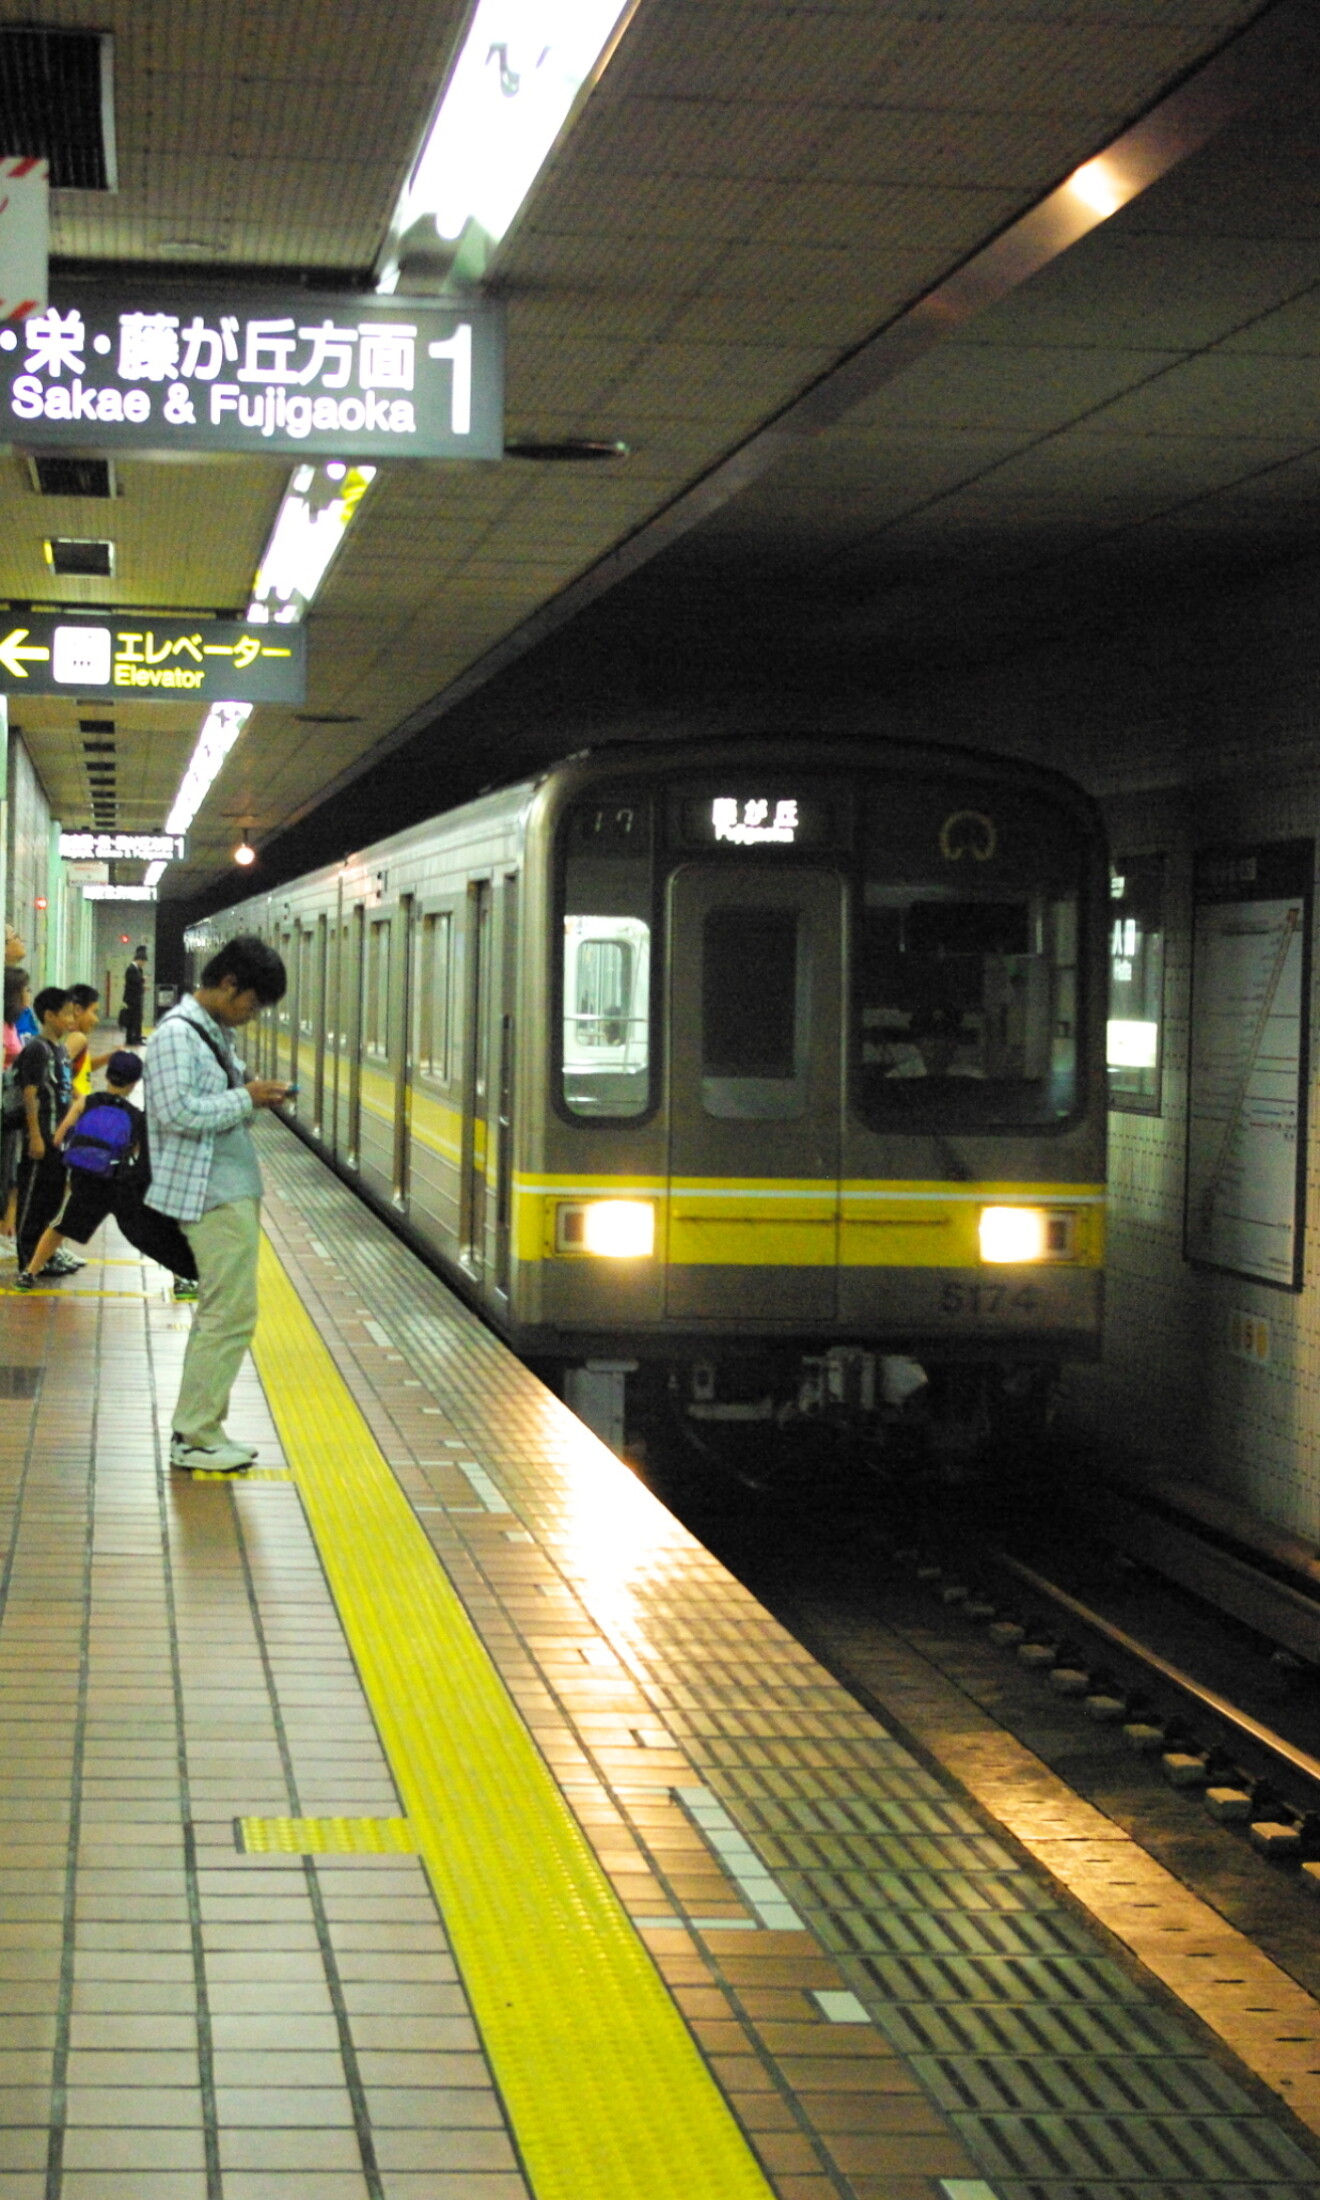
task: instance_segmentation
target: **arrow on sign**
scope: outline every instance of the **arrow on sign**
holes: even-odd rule
[[[22,626],[13,630],[0,644],[0,663],[14,678],[25,679],[29,677],[21,660],[50,660],[50,648],[38,646],[20,647],[30,630]]]

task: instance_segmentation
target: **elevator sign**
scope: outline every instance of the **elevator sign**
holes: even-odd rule
[[[125,290],[68,284],[44,311],[0,332],[0,440],[31,448],[126,449],[164,454],[198,451],[356,457],[499,458],[503,452],[503,328],[499,307],[483,299],[454,304],[269,291],[249,293]]]
[[[116,613],[102,615],[24,611],[0,608],[0,694],[76,694],[81,699],[111,699],[301,703],[306,697],[306,631],[300,626],[258,625],[245,622]]]

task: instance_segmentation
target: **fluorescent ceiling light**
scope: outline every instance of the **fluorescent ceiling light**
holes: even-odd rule
[[[146,868],[142,884],[144,888],[155,889],[162,874],[167,866],[164,861],[155,861]]]
[[[479,0],[470,30],[450,75],[395,214],[379,289],[392,293],[399,284],[399,244],[423,221],[442,240],[474,239],[475,250],[463,273],[478,280],[492,251],[510,227],[582,92],[589,86],[634,0],[513,0]]]
[[[297,624],[305,617],[349,525],[377,471],[373,466],[331,461],[321,465],[304,464],[295,469],[279,509],[254,582],[247,617],[251,623]],[[210,707],[171,812],[170,832],[186,832],[252,711],[252,704],[220,700]],[[155,884],[164,865],[149,870],[146,883]]]
[[[301,465],[294,471],[274,523],[255,580],[247,617],[254,623],[298,624],[306,615],[377,468],[332,461],[320,466]]]
[[[165,828],[172,833],[186,833],[254,707],[251,703],[218,701],[210,707]]]

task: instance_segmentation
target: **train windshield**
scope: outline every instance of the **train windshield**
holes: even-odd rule
[[[566,820],[563,902],[561,1089],[564,1106],[575,1116],[632,1120],[646,1112],[651,1103],[651,808],[646,798],[613,793],[577,807]]]
[[[907,786],[871,798],[860,892],[853,990],[855,1084],[862,1115],[873,1128],[1020,1129],[1056,1123],[1072,1115],[1079,1101],[1079,912],[1083,854],[1069,816],[1037,798],[961,786],[956,806],[945,786]]]

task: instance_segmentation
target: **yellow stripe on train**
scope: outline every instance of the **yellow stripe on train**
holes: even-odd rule
[[[563,1247],[558,1215],[563,1205],[605,1199],[650,1200],[657,1209],[655,1256],[677,1266],[983,1267],[978,1229],[982,1208],[993,1203],[1044,1206],[1073,1215],[1073,1240],[1066,1266],[1097,1269],[1103,1261],[1105,1192],[1103,1185],[1007,1182],[972,1184],[810,1180],[754,1181],[593,1176],[520,1176],[515,1183],[517,1256],[524,1261],[592,1257]]]

